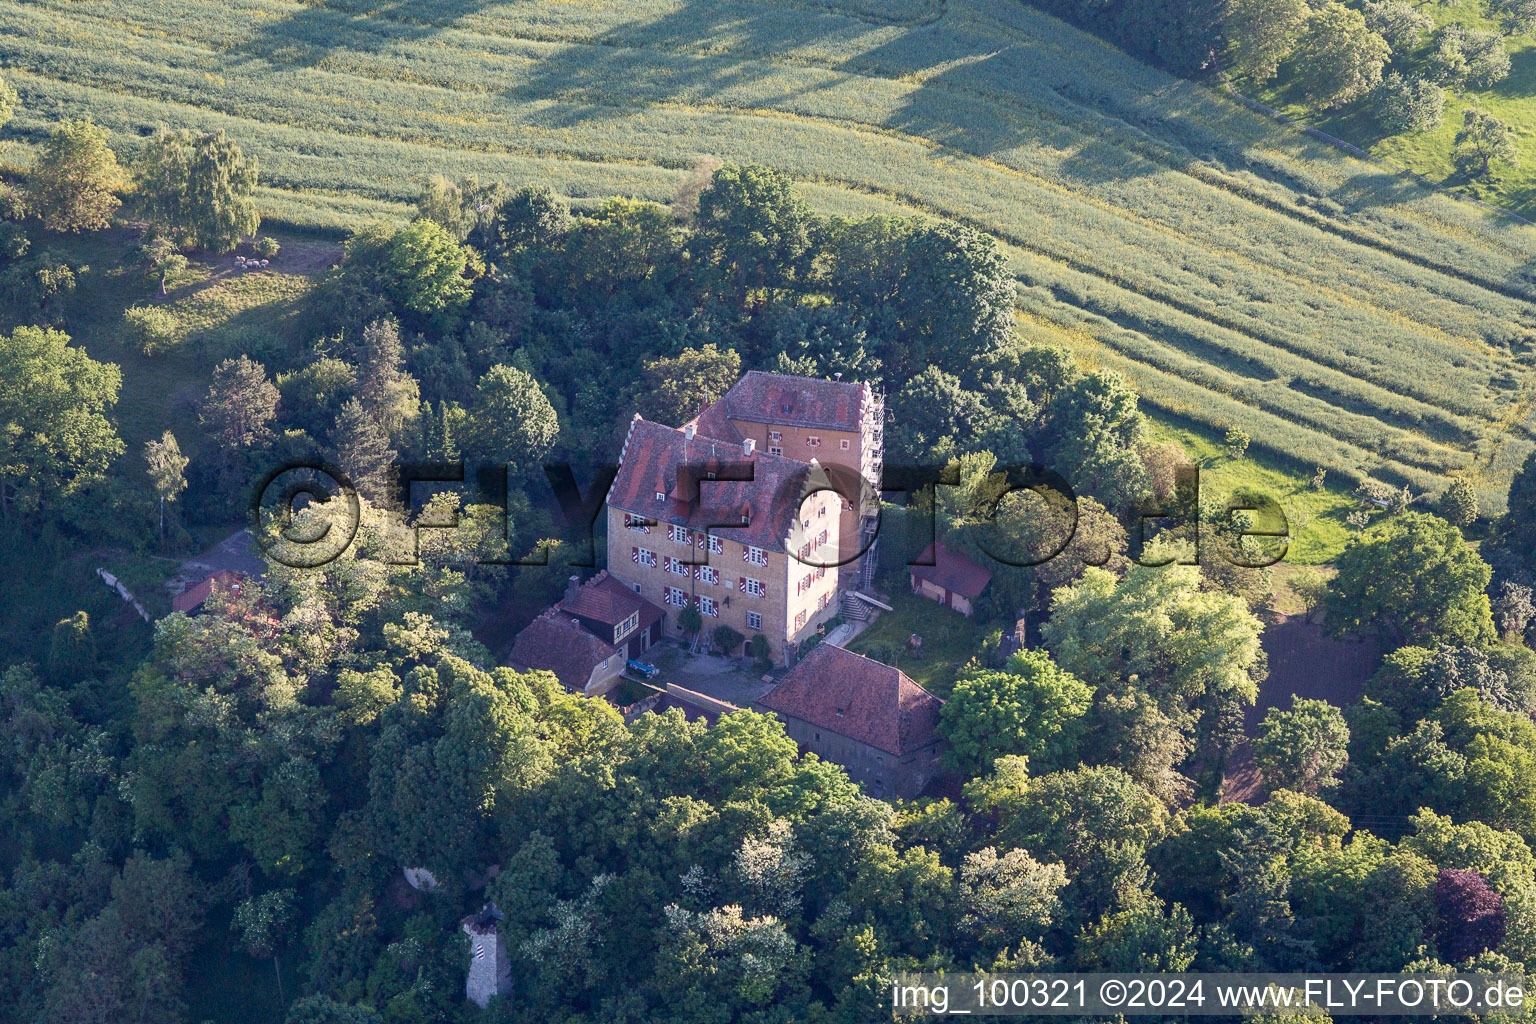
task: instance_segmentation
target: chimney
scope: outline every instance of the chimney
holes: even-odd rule
[[[751,438],[746,438],[743,442],[743,451],[745,456],[750,457],[753,455],[755,448],[755,439]]]
[[[684,426],[684,436],[686,441],[691,441],[695,438],[696,432],[696,425],[690,422]]]
[[[843,375],[841,371],[833,373],[833,379],[837,382],[841,382]]]
[[[505,946],[498,941],[497,924],[504,916],[491,902],[479,913],[463,918],[462,929],[471,939],[470,961],[466,981],[466,997],[483,1009],[494,996],[511,996],[512,986],[510,962]]]
[[[568,576],[568,583],[565,591],[563,600],[568,601],[574,600],[578,595],[581,588],[580,583],[579,576],[575,575]]]

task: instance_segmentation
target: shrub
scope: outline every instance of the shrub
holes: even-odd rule
[[[712,631],[711,638],[713,645],[720,653],[728,655],[740,647],[744,639],[743,635],[728,625],[722,623]]]
[[[769,642],[763,634],[759,633],[753,635],[748,642],[747,650],[752,657],[761,661],[768,661],[771,651]]]
[[[697,633],[702,627],[702,616],[697,608],[690,606],[682,609],[678,615],[678,624],[684,633],[691,636]]]
[[[126,339],[145,355],[152,355],[172,347],[178,339],[179,326],[175,316],[166,309],[158,307],[132,307],[124,312]]]
[[[255,250],[259,257],[269,259],[277,256],[281,249],[280,244],[273,238],[269,236],[263,236],[254,243]]]
[[[1441,86],[1421,78],[1407,78],[1395,72],[1386,76],[1373,95],[1374,115],[1384,130],[1395,134],[1405,132],[1419,134],[1434,130],[1442,122],[1444,110],[1444,90]]]

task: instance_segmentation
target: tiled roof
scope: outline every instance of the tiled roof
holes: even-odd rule
[[[661,608],[636,593],[629,587],[603,570],[580,587],[574,597],[565,597],[556,607],[570,614],[593,619],[611,626],[617,625],[636,612],[640,614],[639,628],[644,628],[661,618],[664,613]]]
[[[862,422],[865,388],[862,383],[835,381],[750,371],[714,405],[723,405],[727,416],[734,419],[858,432]]]
[[[238,593],[246,577],[240,573],[229,570],[220,570],[188,588],[172,600],[172,611],[189,613],[203,605],[212,594],[216,587],[222,590],[226,588]]]
[[[684,431],[635,417],[625,443],[620,470],[607,496],[610,506],[657,521],[713,533],[726,540],[782,552],[805,494],[830,486],[824,479],[815,478],[816,465],[756,451],[749,457],[741,446],[698,435],[688,441]],[[754,468],[752,481],[710,480],[707,474],[750,464]],[[743,516],[749,517],[747,525],[740,524]],[[657,502],[656,493],[666,496]]]
[[[942,702],[895,668],[822,642],[794,667],[775,688],[758,701],[761,706],[899,756],[934,743]]]
[[[970,599],[978,597],[990,582],[991,574],[962,555],[936,541],[925,548],[917,560],[921,563],[936,563],[908,565],[909,572],[920,579],[925,580]]]
[[[618,648],[598,638],[553,607],[541,615],[516,636],[510,659],[516,668],[551,671],[568,688],[578,691],[584,690],[594,668],[617,652]]]

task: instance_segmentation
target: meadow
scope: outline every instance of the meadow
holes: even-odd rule
[[[1324,465],[1339,484],[1370,475],[1435,493],[1455,474],[1473,480],[1486,510],[1501,509],[1508,476],[1533,447],[1536,341],[1536,230],[1453,200],[1252,113],[1203,88],[1162,74],[1014,0],[773,0],[643,0],[622,4],[471,0],[293,3],[276,0],[0,0],[0,67],[23,96],[6,157],[19,162],[59,117],[92,115],[129,151],[159,123],[225,129],[260,159],[266,215],[290,226],[327,231],[404,216],[423,179],[434,172],[548,184],[577,200],[620,194],[665,201],[698,155],[772,164],[794,176],[817,207],[832,213],[912,212],[957,218],[996,235],[1017,268],[1022,333],[1066,343],[1090,362],[1125,372],[1150,408],[1210,432],[1243,427],[1257,451],[1307,469]]]

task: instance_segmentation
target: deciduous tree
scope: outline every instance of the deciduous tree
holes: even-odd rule
[[[28,176],[28,209],[39,217],[48,230],[79,232],[107,227],[120,203],[116,193],[124,187],[124,176],[104,130],[88,120],[72,120],[60,124],[49,136]]]
[[[149,139],[134,166],[144,213],[151,224],[189,248],[224,252],[234,247],[242,237],[255,235],[261,221],[253,200],[258,175],[256,158],[250,158],[220,130],[206,133],[162,127]]]

